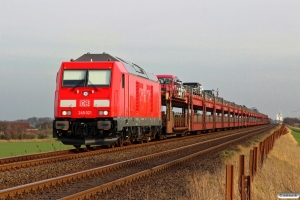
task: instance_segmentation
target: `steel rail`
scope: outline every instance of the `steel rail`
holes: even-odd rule
[[[217,134],[215,133],[208,133],[210,134],[200,135],[191,135],[187,137],[181,138],[173,138],[169,140],[156,141],[154,142],[134,145],[124,146],[120,148],[100,149],[93,151],[84,152],[76,153],[72,152],[76,149],[56,152],[51,152],[39,154],[28,155],[28,156],[33,159],[19,162],[14,162],[3,164],[0,165],[0,172],[29,167],[41,165],[49,163],[58,162],[66,160],[68,160],[80,158],[107,153],[112,152],[118,151],[122,151],[134,148],[142,148],[142,147],[155,145],[159,143],[162,143],[175,142],[178,140],[184,140],[191,139],[197,137],[210,136],[212,135],[217,136]],[[234,131],[241,130],[239,129],[234,129]],[[12,157],[10,158],[6,158],[9,159],[15,159]],[[232,130],[227,131],[230,133]],[[225,132],[219,132],[222,133],[227,133]],[[257,128],[256,126],[254,129]]]
[[[16,162],[25,161],[30,160],[43,158],[48,157],[60,155],[63,155],[72,153],[72,150],[62,150],[60,151],[50,152],[46,152],[33,154],[18,156],[9,157],[1,158],[0,160],[0,164],[6,164]]]
[[[106,172],[107,172],[131,165],[160,156],[169,154],[177,151],[182,150],[196,146],[230,137],[234,135],[239,135],[244,134],[248,132],[252,132],[263,131],[271,128],[269,127],[264,127],[257,130],[249,130],[241,132],[238,134],[233,134],[214,139],[209,140],[200,142],[190,145],[169,150],[162,152],[149,155],[120,162],[96,168],[75,173],[54,178],[44,180],[15,187],[2,190],[0,190],[0,198],[2,199],[19,198],[30,193],[34,193],[45,189],[54,187],[62,185],[66,183],[91,177],[98,176]],[[233,139],[233,141],[222,144],[222,146],[237,141]],[[243,139],[242,137],[237,140]],[[247,134],[246,137],[250,137]]]
[[[79,150],[77,149],[72,149],[56,151],[46,152],[30,154],[25,155],[15,156],[10,157],[0,158],[0,165],[3,164],[7,164],[17,162],[19,162],[31,160],[44,158],[56,156],[63,155],[71,154],[81,152],[83,152],[87,149],[85,148],[80,148]],[[95,150],[97,150],[101,147],[97,146],[94,146],[93,149]]]

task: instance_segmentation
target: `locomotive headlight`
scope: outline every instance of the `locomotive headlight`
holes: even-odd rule
[[[70,115],[73,113],[71,111],[67,111],[67,114]]]
[[[67,115],[67,111],[62,111],[62,115]]]
[[[98,111],[98,114],[101,115],[108,115],[108,111]]]

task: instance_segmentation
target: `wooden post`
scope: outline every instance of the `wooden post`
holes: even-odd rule
[[[250,150],[249,165],[249,172],[250,176],[253,176],[254,172],[253,168],[254,164],[253,158],[254,156],[254,151],[252,150]]]
[[[240,155],[239,158],[239,179],[238,177],[239,183],[239,191],[241,195],[242,192],[242,176],[245,175],[245,162],[244,155]]]
[[[256,147],[254,147],[254,176],[256,174],[258,163],[258,148]]]
[[[241,200],[251,200],[252,198],[251,189],[252,191],[252,182],[251,178],[252,180],[251,176],[242,176],[242,189]]]
[[[234,180],[232,179],[234,179],[233,172],[233,165],[226,165],[226,200],[233,200],[234,198],[234,189],[233,184]]]

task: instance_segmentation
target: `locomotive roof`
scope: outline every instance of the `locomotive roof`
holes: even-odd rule
[[[75,60],[76,61],[92,61],[90,60],[95,61],[120,61],[114,57],[110,55],[105,53],[101,54],[92,54],[88,53],[86,54],[85,54]]]
[[[120,58],[111,56],[111,55],[105,53],[101,54],[93,54],[87,53],[76,59],[75,61],[86,61],[90,62],[91,60],[94,61],[113,61],[122,62],[125,67],[129,73],[157,82],[157,79],[155,75],[151,73],[147,72],[142,68],[135,64],[124,60]]]

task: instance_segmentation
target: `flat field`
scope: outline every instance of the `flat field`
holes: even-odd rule
[[[60,141],[50,140],[26,140],[22,141],[18,140],[13,140],[15,141],[0,141],[0,158],[4,157],[8,157],[21,155],[30,154],[36,153],[53,151],[70,149],[74,147],[73,146],[67,145],[62,144]]]
[[[300,145],[300,129],[299,128],[295,128],[289,127],[291,129],[292,133],[293,136],[298,143],[299,147]]]

